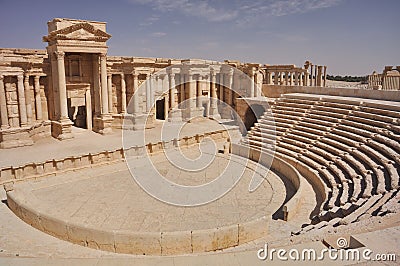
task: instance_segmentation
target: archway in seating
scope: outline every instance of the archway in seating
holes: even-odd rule
[[[260,116],[264,114],[265,110],[265,109],[262,105],[256,104],[252,104],[254,105],[249,106],[246,111],[245,113],[244,120],[244,124],[246,128],[246,129],[248,132],[251,128],[257,121]]]

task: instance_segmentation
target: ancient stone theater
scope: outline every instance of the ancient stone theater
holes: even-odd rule
[[[109,56],[107,42],[111,37],[104,22],[56,18],[48,22],[48,34],[42,38],[47,45],[45,50],[0,48],[0,181],[2,202],[0,212],[0,256],[40,258],[124,258],[147,264],[159,262],[189,264],[198,259],[223,264],[233,259],[241,265],[258,263],[262,248],[313,248],[318,252],[326,248],[341,250],[371,250],[389,255],[399,253],[400,98],[397,70],[386,67],[384,73],[370,75],[368,88],[326,86],[327,67],[307,61],[300,67],[293,65],[273,65],[226,60],[222,62],[199,59],[180,59]]]

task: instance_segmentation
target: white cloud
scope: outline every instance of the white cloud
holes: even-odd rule
[[[163,32],[155,32],[150,35],[153,37],[162,37],[167,35],[167,33]]]
[[[344,0],[221,0],[217,1],[213,0],[129,0],[136,3],[150,6],[152,9],[163,12],[179,12],[187,16],[199,17],[208,21],[212,22],[235,21],[240,24],[244,24],[250,21],[253,21],[259,18],[275,16],[281,16],[299,13],[305,13],[314,10],[333,6]]]
[[[160,19],[158,16],[150,16],[150,17],[141,22],[139,25],[145,27],[145,26],[149,26],[156,22]]]

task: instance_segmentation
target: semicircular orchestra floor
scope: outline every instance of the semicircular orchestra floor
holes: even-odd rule
[[[188,172],[176,168],[165,162],[163,155],[150,156],[157,166],[157,170],[164,176],[174,182],[189,185],[196,185],[215,179],[226,167],[228,163],[245,165],[242,176],[233,189],[222,197],[208,204],[192,207],[180,207],[164,203],[147,194],[133,179],[125,161],[96,167],[70,171],[52,176],[15,184],[13,191],[8,195],[11,209],[26,222],[43,231],[59,238],[90,247],[122,253],[145,254],[180,254],[215,250],[238,245],[260,237],[260,229],[271,220],[272,214],[278,210],[285,200],[286,192],[285,183],[271,170],[256,191],[250,193],[248,189],[250,181],[255,173],[256,164],[234,155],[218,154],[209,166],[198,172]],[[185,150],[185,156],[196,157],[197,149]],[[257,230],[252,238],[252,229]],[[242,240],[240,234],[244,235]]]

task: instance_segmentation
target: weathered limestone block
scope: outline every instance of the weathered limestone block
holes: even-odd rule
[[[131,232],[119,231],[115,232],[114,239],[115,251],[118,253],[140,254],[143,255],[161,255],[161,233],[145,232]]]
[[[179,231],[175,232],[163,232],[161,236],[161,245],[162,255],[166,255],[185,254],[192,253],[191,240],[191,231]]]
[[[269,217],[262,217],[255,220],[244,223],[239,224],[239,232],[238,237],[239,245],[243,244],[256,239],[267,235],[269,226]]]
[[[197,230],[192,232],[192,240],[193,252],[204,252],[213,251],[238,245],[239,241],[238,240],[238,225],[230,225],[232,226],[227,226],[220,228],[209,229],[203,230]]]

